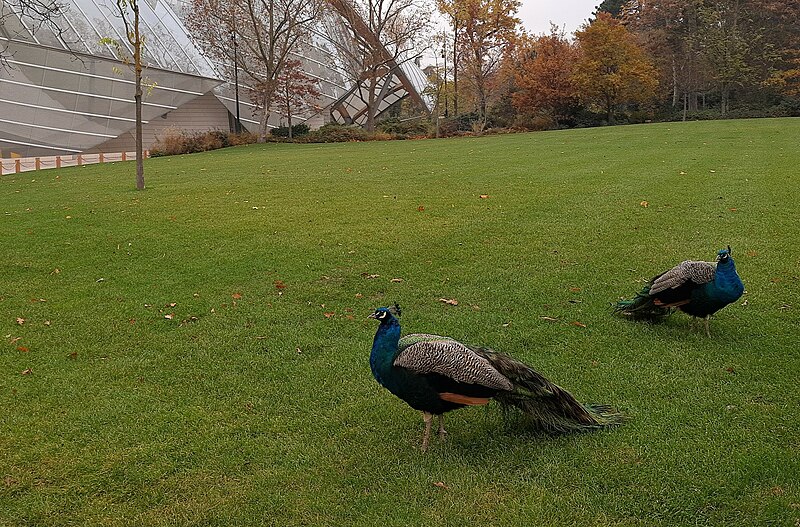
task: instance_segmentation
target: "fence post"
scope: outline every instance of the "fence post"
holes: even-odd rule
[[[41,169],[41,159],[38,157],[36,157],[35,160],[35,170],[37,170],[37,171]]]
[[[104,163],[104,155],[103,153],[99,153],[98,158],[98,162],[100,163]]]
[[[16,160],[15,158],[15,173],[20,173],[21,171],[21,161],[18,157]]]
[[[81,154],[77,154],[77,165],[80,166],[82,165],[82,156]]]
[[[57,168],[61,168],[61,163],[62,159],[60,155],[57,155],[55,161],[55,167]]]
[[[126,161],[127,159],[127,154],[124,150],[122,153],[122,157],[121,159],[122,161]]]

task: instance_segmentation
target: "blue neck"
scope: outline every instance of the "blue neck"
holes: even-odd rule
[[[728,258],[726,262],[718,264],[714,284],[720,289],[724,290],[737,298],[742,294],[744,287],[742,282],[736,270],[734,262],[732,258]]]
[[[398,342],[400,337],[401,329],[400,325],[396,318],[391,317],[381,322],[378,328],[374,338],[372,350],[370,356],[370,364],[373,375],[380,384],[384,384],[383,379],[390,369],[398,350]]]

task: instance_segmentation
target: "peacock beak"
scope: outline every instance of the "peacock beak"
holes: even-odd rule
[[[377,316],[375,312],[374,312],[369,315],[368,316],[367,318],[373,319],[377,319]]]

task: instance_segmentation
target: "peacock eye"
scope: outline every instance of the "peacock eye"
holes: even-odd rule
[[[386,316],[386,312],[381,312],[377,315],[379,319],[384,319]]]

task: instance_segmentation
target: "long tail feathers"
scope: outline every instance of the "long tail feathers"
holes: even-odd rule
[[[672,313],[672,309],[668,307],[659,306],[654,303],[654,299],[650,295],[650,284],[647,284],[632,300],[620,300],[615,304],[613,309],[615,313],[638,320],[660,321]]]
[[[474,351],[485,358],[514,384],[515,389],[510,392],[502,392],[494,398],[503,406],[517,408],[529,419],[533,428],[552,433],[563,433],[583,431],[612,427],[619,425],[625,420],[624,416],[612,407],[605,405],[583,404],[577,401],[572,394],[554,384],[525,364],[508,356],[486,348],[475,348]]]

